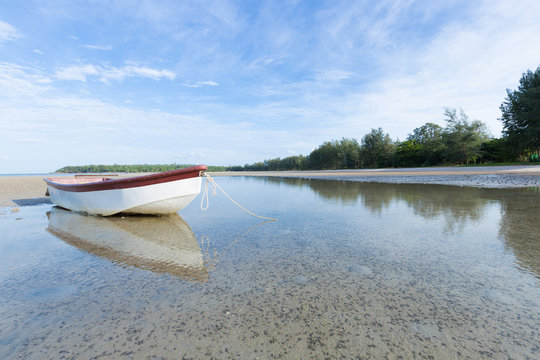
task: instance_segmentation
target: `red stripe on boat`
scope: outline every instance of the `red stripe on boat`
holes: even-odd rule
[[[96,179],[86,178],[78,178],[83,180],[78,183],[63,183],[55,182],[56,178],[44,178],[48,185],[60,190],[74,192],[81,192],[98,191],[130,188],[158,184],[201,176],[201,173],[207,170],[207,165],[198,165],[187,168],[158,173],[127,178],[121,178],[111,179],[100,177],[96,177]],[[96,180],[91,182],[88,180]],[[71,180],[73,178],[67,178]]]

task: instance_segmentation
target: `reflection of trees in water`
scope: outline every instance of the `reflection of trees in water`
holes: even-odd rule
[[[366,184],[355,182],[313,180],[309,184],[310,188],[319,194],[324,200],[330,200],[344,204],[354,204],[360,199],[366,206],[374,211],[379,211],[388,206],[393,197],[392,194],[385,191],[370,192],[366,192],[364,186]]]
[[[346,205],[354,204],[358,202],[375,214],[379,214],[385,209],[389,207],[392,202],[403,201],[412,208],[414,213],[425,218],[432,218],[443,215],[447,220],[447,230],[452,231],[457,226],[463,225],[470,221],[476,221],[481,218],[486,204],[489,200],[481,195],[487,189],[469,188],[460,188],[452,186],[413,184],[403,184],[367,183],[348,181],[336,181],[293,178],[271,178],[270,182],[279,183],[284,183],[295,186],[308,186],[325,200],[336,202]]]
[[[487,189],[438,185],[365,183],[350,181],[336,181],[293,178],[268,178],[269,182],[286,184],[294,186],[308,187],[320,195],[322,199],[347,205],[351,205],[359,202],[373,213],[379,214],[393,202],[402,200],[413,209],[414,213],[428,219],[442,216],[446,219],[445,231],[454,231],[471,222],[475,222],[481,219],[488,204],[495,202],[499,204],[501,209],[501,219],[499,233],[500,237],[505,241],[506,248],[513,253],[519,266],[533,272],[540,278],[540,193],[538,189]]]
[[[443,215],[446,220],[445,227],[445,231],[450,232],[462,229],[467,223],[479,221],[483,216],[486,206],[490,202],[483,194],[490,190],[466,187],[464,188],[452,186],[410,184],[404,186],[398,191],[397,198],[404,201],[412,208],[414,213],[428,219]]]
[[[540,194],[539,189],[524,189],[520,191],[515,191],[502,199],[502,218],[499,231],[499,235],[505,240],[506,249],[510,251],[515,255],[517,264],[521,267],[533,272],[540,279]]]
[[[258,181],[262,181],[266,183],[274,184],[276,185],[285,184],[297,187],[301,187],[308,188],[310,180],[309,179],[301,178],[296,178],[268,177],[254,177],[251,179],[257,179]]]
[[[333,181],[313,179],[297,178],[287,178],[269,177],[266,181],[276,184],[281,183],[298,187],[309,188],[314,191],[322,198],[327,201],[344,204],[355,204],[360,198],[365,205],[373,211],[380,211],[386,207],[394,197],[392,193],[384,190],[390,190],[390,186],[385,189],[379,189],[382,191],[366,191],[365,187],[372,185],[380,185],[347,181]]]

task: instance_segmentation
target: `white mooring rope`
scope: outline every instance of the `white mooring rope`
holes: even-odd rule
[[[236,205],[243,210],[248,213],[256,217],[272,221],[277,221],[277,219],[273,218],[266,217],[258,215],[250,211],[238,203],[229,196],[215,181],[212,177],[205,173],[202,174],[207,178],[204,188],[203,195],[201,199],[201,210],[205,211],[208,209],[209,203],[208,185],[211,181],[213,187],[212,190],[212,195],[215,196],[216,194],[216,187],[228,198]],[[206,200],[206,205],[203,205],[205,198]]]

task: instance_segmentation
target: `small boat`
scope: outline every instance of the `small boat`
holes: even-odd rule
[[[123,267],[143,269],[160,274],[169,274],[190,281],[207,282],[209,274],[200,245],[189,225],[177,213],[163,216],[113,216],[107,217],[87,216],[54,206],[47,214],[49,221],[47,231],[67,243],[81,250],[108,260]]]
[[[110,216],[118,213],[137,214],[150,214],[157,215],[174,213],[186,207],[200,192],[203,172],[208,169],[204,164],[181,169],[147,175],[123,178],[115,178],[94,176],[45,178],[44,180],[47,184],[47,194],[53,203],[63,208],[92,215]]]

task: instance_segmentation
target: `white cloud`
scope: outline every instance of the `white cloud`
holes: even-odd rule
[[[1,43],[13,40],[19,37],[20,37],[20,35],[18,31],[11,25],[10,24],[0,20],[0,43]]]
[[[1,98],[12,103],[25,99],[25,93],[27,97],[39,96],[51,89],[44,85],[49,83],[50,79],[39,71],[18,65],[6,63],[0,63],[0,89],[3,89]]]
[[[214,81],[198,81],[196,82],[187,82],[183,84],[184,86],[193,88],[197,88],[205,86],[209,86],[213,87],[218,86],[220,85],[216,82]]]
[[[121,67],[120,72],[124,74],[124,77],[136,76],[158,80],[162,78],[166,78],[170,80],[174,80],[176,76],[175,73],[169,70],[158,70],[146,67],[130,66],[126,66],[122,68]]]
[[[0,63],[0,93],[10,95],[0,97],[0,131],[2,138],[0,145],[0,153],[10,157],[3,166],[7,172],[28,172],[51,171],[69,164],[111,163],[142,163],[207,162],[211,164],[235,164],[238,152],[251,156],[246,161],[254,162],[264,155],[252,150],[261,148],[262,144],[291,136],[288,132],[263,130],[255,128],[239,128],[234,124],[227,124],[204,115],[190,116],[163,111],[139,110],[94,99],[66,93],[49,85],[42,85],[34,81],[42,76],[31,69]],[[185,158],[179,159],[177,154],[184,154]],[[262,148],[274,148],[268,144]]]
[[[128,65],[118,68],[116,67],[87,64],[85,65],[76,65],[57,70],[55,77],[60,80],[75,80],[85,82],[88,77],[95,77],[101,81],[107,82],[111,80],[121,81],[128,77],[138,77],[147,78],[155,80],[166,78],[170,80],[174,80],[176,76],[174,72],[165,69],[161,70],[145,67]]]
[[[38,49],[34,49],[33,52],[39,54],[39,55],[43,55],[45,54],[42,50]]]
[[[74,80],[81,81],[85,82],[88,75],[93,75],[97,75],[96,76],[100,74],[100,68],[93,65],[82,65],[80,66],[70,66],[66,68],[58,70],[55,75],[56,78],[60,80]]]
[[[86,48],[96,50],[112,50],[112,46],[110,45],[100,45],[84,44],[86,45],[82,45]]]
[[[341,81],[346,80],[352,77],[355,74],[351,71],[335,70],[326,70],[319,72],[315,78],[319,81],[326,81],[337,82]]]
[[[258,58],[257,58],[250,63],[245,66],[247,70],[254,71],[259,71],[264,68],[271,65],[278,64],[282,61],[283,61],[283,58],[277,59],[272,57],[266,56]]]

